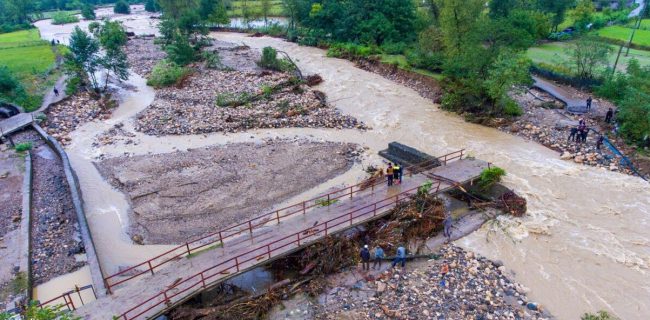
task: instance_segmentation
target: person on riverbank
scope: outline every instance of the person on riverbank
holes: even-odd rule
[[[393,180],[394,168],[392,164],[393,163],[389,163],[387,168],[386,170],[387,182],[389,187],[393,185]]]
[[[384,259],[385,255],[383,249],[379,246],[377,246],[374,251],[374,258],[372,270],[380,270],[382,261]]]
[[[596,143],[596,149],[599,150],[600,150],[602,145],[604,142],[604,136],[602,135],[600,135]]]
[[[370,268],[370,263],[369,265],[370,257],[370,253],[368,247],[368,245],[364,245],[364,246],[361,250],[360,255],[362,262],[362,270],[364,270],[368,271]]]
[[[55,86],[53,89],[53,92],[57,98],[59,96],[59,92],[57,88]]]
[[[592,100],[593,100],[591,96],[586,100],[587,111],[589,111],[591,109],[592,105]]]
[[[400,165],[396,163],[393,167],[393,179],[396,184],[401,184],[400,173],[401,169]]]
[[[570,131],[570,134],[567,141],[574,141],[576,140],[576,136],[578,132],[578,128],[576,127],[572,127]]]
[[[586,143],[587,137],[590,129],[589,128],[585,126],[585,128],[580,132],[580,136],[581,142]]]
[[[614,112],[612,108],[610,107],[607,112],[605,117],[605,121],[606,123],[610,123],[614,114]]]
[[[392,268],[393,268],[399,263],[401,263],[401,267],[403,268],[405,267],[406,259],[406,250],[403,246],[399,246],[397,249],[395,258],[392,263]]]
[[[447,215],[443,223],[444,224],[443,235],[447,238],[447,242],[450,242],[451,240],[451,231],[453,223],[453,218],[451,214],[447,214]]]

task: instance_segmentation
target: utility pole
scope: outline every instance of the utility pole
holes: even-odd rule
[[[625,56],[627,57],[629,54],[630,49],[636,30],[639,29],[643,18],[647,13],[648,11],[648,0],[644,1],[644,8],[640,11],[638,17],[637,15],[637,20],[633,29],[632,28],[632,33],[628,42],[627,48]]]

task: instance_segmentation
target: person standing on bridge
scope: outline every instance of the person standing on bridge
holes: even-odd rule
[[[374,260],[372,269],[375,270],[380,270],[382,261],[385,256],[383,249],[379,246],[377,246],[374,251]]]
[[[592,106],[592,102],[593,100],[591,96],[586,100],[587,111],[589,111],[590,110]]]
[[[395,163],[394,167],[393,165],[393,179],[396,184],[401,184],[401,180],[399,179],[401,167],[400,166],[398,163]]]
[[[393,180],[394,168],[392,164],[393,163],[389,163],[387,169],[386,168],[386,173],[388,184],[389,187],[393,185]]]
[[[370,253],[368,247],[368,245],[364,245],[364,246],[361,250],[360,255],[362,262],[362,270],[369,271],[370,267],[369,260],[370,262]]]
[[[401,263],[401,267],[403,268],[405,267],[406,257],[406,249],[402,246],[397,247],[396,256],[392,263],[392,268],[393,268],[399,263]]]

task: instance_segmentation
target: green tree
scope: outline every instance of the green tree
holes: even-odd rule
[[[568,51],[572,59],[572,63],[576,74],[583,79],[593,79],[595,75],[595,71],[599,68],[607,65],[609,56],[613,49],[607,44],[595,38],[588,37],[584,37],[572,43]]]
[[[4,0],[4,14],[9,23],[18,25],[19,24],[26,24],[30,22],[29,15],[34,9],[34,4],[35,4],[33,0]]]
[[[98,90],[99,86],[98,87],[97,79],[95,74],[100,64],[100,60],[98,55],[100,46],[98,41],[90,36],[90,35],[76,26],[70,37],[69,44],[69,51],[65,56],[65,61],[64,65],[66,72],[73,78],[77,78],[86,83],[89,78],[92,86],[92,87]]]
[[[129,77],[129,66],[127,57],[123,49],[128,40],[125,30],[120,21],[113,21],[105,20],[102,24],[96,23],[89,24],[89,29],[98,40],[105,53],[103,57],[98,60],[99,64],[106,69],[106,74],[104,88],[106,91],[109,78],[111,71],[119,80],[127,80]]]
[[[289,19],[288,27],[292,30],[296,29],[296,27],[300,20],[300,13],[302,5],[301,0],[282,0],[282,4],[283,10]]]
[[[83,5],[81,11],[82,17],[87,20],[95,20],[96,18],[95,12],[94,11],[94,7],[92,4],[86,3],[84,4]]]
[[[130,14],[130,7],[127,2],[123,1],[125,0],[120,0],[115,3],[115,5],[113,11],[118,14]]]
[[[472,48],[469,48],[476,45],[478,40],[477,36],[477,32],[481,14],[483,10],[484,1],[480,0],[469,0],[465,1],[453,0],[442,0],[442,7],[440,15],[440,24],[443,36],[443,41],[446,48],[446,54],[450,57]]]
[[[221,0],[215,7],[213,12],[209,15],[208,20],[210,22],[214,23],[218,25],[226,25],[230,24],[230,19],[228,15],[227,10],[223,2]]]
[[[517,0],[490,0],[489,5],[489,14],[491,18],[503,18],[509,16],[510,11],[516,8]]]
[[[156,0],[147,0],[145,4],[145,11],[154,13],[160,11],[160,8]]]
[[[557,31],[558,26],[565,20],[567,10],[575,5],[575,0],[538,0],[538,7],[545,12],[552,15],[552,31]]]
[[[497,57],[488,70],[488,76],[484,83],[485,90],[493,101],[498,113],[503,113],[509,115],[519,115],[520,111],[518,106],[507,94],[513,87],[526,88],[532,85],[533,81],[530,75],[529,70],[532,62],[522,53],[518,53],[508,50],[503,50]]]
[[[268,24],[268,17],[270,13],[272,6],[271,0],[260,0],[261,8],[261,14],[264,20],[265,26],[269,25]]]
[[[0,94],[6,95],[10,95],[14,93],[17,89],[21,87],[20,83],[15,76],[7,66],[0,66]]]
[[[179,19],[185,12],[190,11],[196,11],[199,7],[199,0],[157,0],[159,5],[162,9],[163,13],[173,20]]]
[[[196,51],[189,41],[187,37],[177,34],[171,44],[166,46],[166,51],[168,55],[168,59],[175,64],[179,66],[184,66],[196,60],[197,58]]]
[[[574,25],[577,29],[582,31],[586,30],[588,26],[593,20],[593,15],[595,12],[595,8],[593,2],[590,0],[579,0],[578,4],[573,10],[571,15],[574,21]]]

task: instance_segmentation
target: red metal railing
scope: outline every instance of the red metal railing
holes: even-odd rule
[[[208,268],[196,274],[176,283],[157,294],[122,313],[118,318],[126,320],[135,319],[146,314],[153,309],[163,304],[170,305],[176,297],[180,299],[191,294],[180,295],[194,289],[199,290],[204,289],[226,276],[257,265],[261,261],[271,259],[274,252],[278,252],[275,256],[285,253],[316,241],[323,236],[342,231],[356,224],[366,222],[370,219],[387,212],[394,206],[416,193],[419,186],[346,213],[337,217],[292,234],[281,239],[265,244]],[[441,191],[442,181],[435,181],[430,193],[435,194]]]
[[[300,213],[306,214],[307,210],[319,206],[319,201],[327,201],[327,203],[346,197],[352,198],[354,194],[369,190],[374,191],[375,186],[384,184],[384,177],[377,177],[369,186],[367,181],[337,190],[331,192],[260,216],[222,230],[185,243],[167,251],[157,256],[104,278],[105,285],[110,294],[112,288],[116,286],[148,273],[154,274],[155,269],[165,264],[205,248],[216,245],[224,246],[224,240],[238,236],[244,233],[249,233],[252,239],[254,229],[265,225],[274,220],[279,224],[281,219]],[[436,160],[445,165],[449,162],[456,159],[462,159],[464,153],[463,149],[403,169],[412,173],[425,170],[435,164]],[[118,276],[124,278],[113,281]]]
[[[65,307],[70,311],[76,310],[75,299],[74,295],[76,294],[81,305],[85,305],[85,302],[82,296],[82,292],[86,290],[91,290],[93,295],[95,299],[97,298],[96,293],[92,285],[87,285],[82,287],[75,286],[75,289],[66,292],[58,296],[47,301],[43,302],[38,305],[41,308],[48,306],[61,308]],[[59,302],[63,299],[63,303]]]

